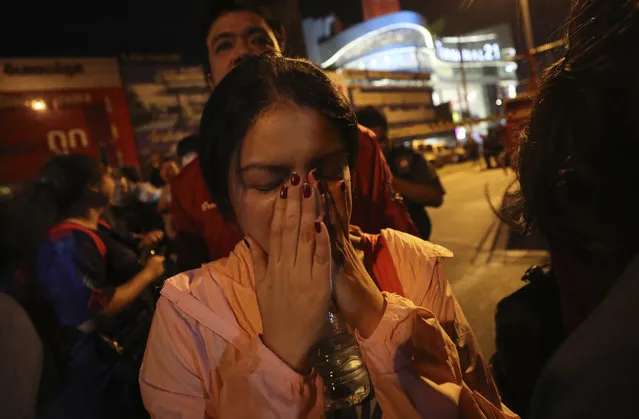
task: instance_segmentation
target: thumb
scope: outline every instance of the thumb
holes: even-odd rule
[[[258,243],[248,235],[244,237],[244,241],[247,246],[248,247],[253,261],[254,273],[256,279],[256,283],[262,280],[265,276],[267,271],[268,261],[268,257],[266,253]]]

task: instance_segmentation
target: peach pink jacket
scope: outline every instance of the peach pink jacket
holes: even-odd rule
[[[322,382],[318,375],[301,376],[286,365],[260,341],[262,325],[254,288],[252,263],[248,247],[241,241],[230,256],[172,278],[165,284],[157,308],[140,374],[140,385],[145,406],[153,418],[197,419],[204,418],[319,418],[324,416]],[[378,327],[367,340],[356,334],[375,389],[375,395],[385,418],[517,418],[502,403],[477,343],[443,273],[439,259],[453,256],[446,249],[394,230],[383,230],[383,235],[391,255],[406,297],[385,292],[386,310]]]

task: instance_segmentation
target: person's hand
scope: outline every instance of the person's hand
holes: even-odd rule
[[[164,232],[160,230],[155,230],[142,235],[142,237],[139,246],[142,249],[146,248],[153,247],[159,243],[164,237]]]
[[[148,260],[144,268],[144,270],[148,275],[151,281],[152,281],[160,277],[165,271],[164,263],[166,258],[162,256],[151,256]]]
[[[317,341],[328,314],[329,301],[331,297],[331,252],[327,227],[317,218],[317,201],[320,193],[309,183],[317,183],[311,174],[308,183],[302,184],[299,174],[293,173],[289,184],[283,185],[274,205],[268,256],[257,242],[249,237],[247,239],[254,265],[257,298],[263,325],[263,343],[297,372],[306,372],[308,364],[308,355],[311,348]]]
[[[338,269],[334,292],[335,298],[339,311],[350,326],[358,330],[363,337],[369,337],[378,325],[385,310],[385,299],[370,276],[357,254],[350,239],[346,239],[339,246],[343,263]]]
[[[333,294],[339,311],[350,326],[358,330],[363,337],[369,337],[378,325],[385,310],[385,299],[370,276],[355,249],[348,230],[348,224],[341,220],[334,206],[329,205],[329,213],[326,218],[330,223],[332,247],[337,270]],[[327,189],[326,185],[321,189]],[[328,199],[333,200],[329,195]]]

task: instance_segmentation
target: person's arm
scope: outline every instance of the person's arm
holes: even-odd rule
[[[438,207],[442,205],[443,201],[443,192],[438,188],[422,184],[412,182],[398,178],[393,178],[393,185],[396,191],[403,195],[405,198],[422,205],[433,207]]]
[[[99,314],[105,316],[115,315],[134,301],[150,283],[157,279],[164,271],[164,257],[159,256],[155,256],[150,258],[145,267],[142,271],[123,285],[116,287],[112,297],[102,309]]]
[[[204,339],[195,321],[182,313],[164,296],[158,302],[140,374],[140,386],[144,404],[152,418],[172,419],[233,418],[282,418],[319,417],[323,415],[322,389],[321,380],[314,375],[302,376],[291,369],[261,342],[259,338],[250,339],[249,350],[240,354],[225,371],[223,381],[217,371],[217,365],[211,365],[212,360],[220,358],[213,352],[219,349],[213,344],[226,342],[217,334],[213,340]]]
[[[385,313],[373,334],[365,340],[357,334],[363,356],[371,375],[382,411],[406,417],[469,418],[514,418],[518,417],[501,403],[498,392],[477,342],[444,276],[440,263],[426,252],[417,257],[413,257],[405,272],[413,272],[416,283],[410,285],[416,305],[408,299],[392,294],[384,293],[387,304]]]
[[[413,153],[410,171],[410,180],[401,179],[396,177],[393,180],[393,185],[398,192],[402,194],[405,198],[422,205],[436,207],[441,206],[443,202],[444,190],[434,169],[428,163],[421,154]]]

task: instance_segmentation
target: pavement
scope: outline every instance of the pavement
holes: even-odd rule
[[[515,179],[512,172],[501,169],[483,170],[471,163],[462,163],[445,167],[439,170],[439,175],[446,192],[443,205],[439,208],[427,208],[433,224],[432,241],[455,252],[455,257],[444,262],[447,276],[455,294],[478,339],[486,359],[494,353],[494,316],[496,304],[504,297],[524,285],[520,278],[531,265],[547,263],[548,255],[538,237],[526,237],[512,232],[493,212],[487,200],[487,195],[495,207],[499,208],[505,191]]]

